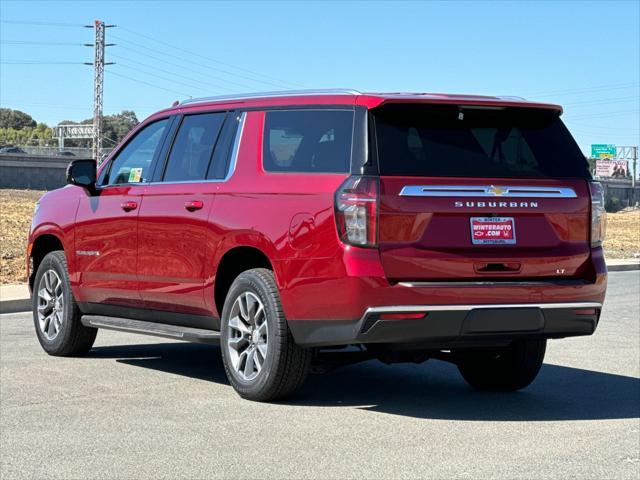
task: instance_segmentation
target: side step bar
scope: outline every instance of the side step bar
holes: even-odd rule
[[[220,332],[217,331],[151,322],[115,317],[96,315],[84,315],[81,319],[82,324],[88,327],[100,328],[156,336],[192,342],[214,344],[219,344],[220,340]]]

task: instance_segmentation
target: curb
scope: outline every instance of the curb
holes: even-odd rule
[[[27,312],[31,310],[31,298],[25,299],[19,299],[4,301],[0,301],[0,314],[14,313]]]
[[[619,264],[607,265],[607,268],[608,272],[631,271],[640,270],[640,263],[633,263],[629,264]]]

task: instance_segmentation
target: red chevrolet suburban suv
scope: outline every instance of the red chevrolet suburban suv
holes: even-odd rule
[[[561,119],[562,107],[517,98],[436,94],[364,93],[348,90],[280,92],[188,100],[151,116],[134,129],[98,168],[92,160],[73,160],[67,172],[69,186],[45,194],[36,208],[29,237],[27,257],[35,328],[40,344],[50,355],[79,355],[91,350],[98,327],[219,345],[229,382],[242,397],[263,401],[281,398],[297,390],[311,369],[326,370],[343,363],[376,358],[386,362],[419,362],[432,358],[454,362],[467,382],[477,389],[513,391],[532,383],[543,362],[547,339],[593,334],[605,295],[607,273],[602,248],[605,220],[602,187],[591,180],[588,164]]]

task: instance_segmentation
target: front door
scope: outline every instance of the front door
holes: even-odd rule
[[[136,307],[142,306],[137,276],[138,226],[138,217],[143,199],[142,195],[151,174],[152,165],[160,149],[169,120],[162,119],[142,127],[112,158],[100,180],[97,194],[81,198],[76,216],[75,237],[75,253],[78,272],[78,301]]]

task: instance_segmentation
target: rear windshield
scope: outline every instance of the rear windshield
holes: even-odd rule
[[[400,105],[388,105],[374,112],[380,175],[479,177],[518,178],[565,178],[569,177],[590,178],[586,159],[555,111],[539,109],[442,106]]]

